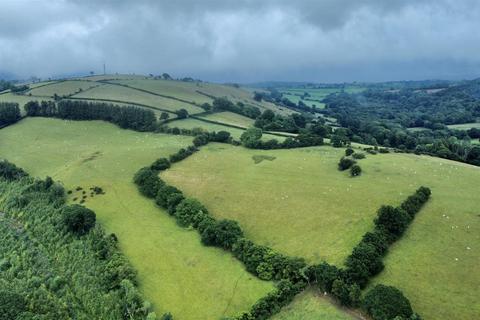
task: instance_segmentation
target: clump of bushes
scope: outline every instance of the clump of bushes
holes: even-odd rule
[[[149,167],[153,170],[155,170],[162,171],[167,169],[170,168],[170,161],[166,158],[159,158]]]
[[[354,152],[354,150],[353,149],[349,147],[349,149],[348,147],[345,151],[345,156],[347,156],[347,157],[352,155]]]
[[[18,167],[14,164],[9,162],[6,160],[0,160],[0,177],[4,178],[4,179],[12,181],[13,180],[17,180],[27,176],[29,175],[22,169]]]
[[[158,176],[158,171],[153,170],[149,167],[144,167],[137,172],[134,177],[134,183],[138,185],[141,193],[147,197],[151,198],[155,198],[157,194],[159,189],[163,184],[163,183]]]
[[[177,153],[170,155],[169,160],[172,163],[178,162],[186,158],[194,153],[199,150],[194,146],[190,146],[186,148],[187,149],[181,148]]]
[[[356,161],[350,158],[344,157],[342,157],[339,162],[338,164],[338,168],[341,172],[342,171],[346,170],[353,166],[356,162]]]
[[[354,159],[360,160],[365,158],[365,154],[363,153],[353,153],[352,156]]]

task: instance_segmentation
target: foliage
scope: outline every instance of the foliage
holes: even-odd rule
[[[20,120],[21,118],[20,110],[17,103],[14,103],[0,102],[0,127],[2,127],[6,125],[12,124]]]
[[[362,171],[361,167],[357,164],[355,164],[350,167],[350,174],[353,178],[354,177],[361,175]]]
[[[222,97],[223,98],[215,98],[212,104],[213,111],[228,111],[236,113],[245,116],[249,118],[256,119],[260,115],[261,111],[256,107],[243,104],[245,103],[239,102],[236,104],[233,103],[226,98]]]
[[[203,231],[201,234],[202,243],[208,246],[216,246],[221,247],[226,250],[230,250],[235,242],[241,237],[243,236],[243,232],[237,222],[232,220],[220,220],[220,221],[208,223],[208,225],[203,227]]]
[[[149,167],[153,170],[162,171],[167,169],[170,168],[170,161],[166,158],[159,158]]]
[[[366,294],[363,300],[363,307],[374,320],[390,320],[399,316],[407,319],[411,317],[413,313],[409,300],[403,295],[401,291],[391,286],[377,285],[369,291]]]
[[[149,166],[141,169],[134,175],[134,181],[139,187],[140,192],[144,195],[150,198],[154,198],[157,194],[160,187],[163,185],[162,182],[158,176],[158,172],[156,170],[152,170]]]
[[[356,161],[350,158],[344,157],[342,157],[339,162],[338,164],[338,168],[341,172],[342,171],[346,170],[352,167],[356,162]]]
[[[7,180],[17,180],[28,175],[24,170],[18,167],[14,164],[9,162],[6,160],[0,160],[0,177]]]
[[[83,206],[76,204],[72,204],[74,205],[65,206],[63,210],[63,220],[65,225],[69,231],[74,233],[78,235],[83,235],[90,231],[89,230],[95,226],[96,217],[93,211]]]

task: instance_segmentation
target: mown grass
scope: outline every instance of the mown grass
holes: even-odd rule
[[[217,121],[219,122],[234,125],[243,127],[247,128],[253,126],[253,125],[255,121],[254,120],[244,116],[235,113],[229,112],[219,112],[217,113],[209,114],[201,117],[210,120]]]
[[[450,129],[461,130],[467,130],[472,128],[476,128],[480,129],[480,122],[474,122],[474,123],[458,124],[454,125],[450,125],[446,126]]]
[[[276,315],[271,318],[273,320],[317,320],[321,319],[330,320],[353,320],[355,318],[342,309],[338,307],[328,298],[324,297],[317,291],[310,289],[298,295],[290,304],[285,307]]]
[[[187,110],[191,114],[202,112],[205,110],[187,103],[181,102],[177,100],[165,98],[133,89],[117,85],[107,84],[103,85],[74,95],[75,98],[88,98],[103,99],[118,100],[127,103],[131,102],[134,103],[139,103],[168,110],[173,112],[182,108]]]
[[[63,81],[43,86],[29,90],[26,94],[28,95],[30,92],[32,95],[53,97],[56,93],[59,97],[71,95],[81,91],[87,90],[93,87],[101,85],[100,83],[96,83],[89,81],[72,80],[70,81]]]
[[[163,178],[201,200],[215,216],[234,219],[240,222],[248,237],[288,254],[302,256],[311,262],[327,261],[340,265],[365,232],[371,229],[376,210],[383,204],[397,205],[421,185],[432,188],[432,198],[419,214],[404,237],[393,247],[385,262],[386,269],[374,282],[392,284],[402,289],[412,302],[415,309],[427,319],[474,319],[480,312],[477,293],[480,286],[480,274],[477,269],[480,262],[479,246],[480,238],[480,194],[476,191],[480,182],[480,168],[439,158],[402,154],[387,154],[369,155],[359,162],[363,170],[362,176],[355,178],[337,170],[337,163],[344,150],[327,147],[264,151],[213,144],[165,172]],[[259,155],[275,157],[274,161],[265,161],[255,164],[253,157]]]
[[[169,311],[178,319],[218,319],[223,316],[246,310],[257,300],[273,288],[271,283],[261,281],[247,273],[239,262],[223,250],[202,246],[197,232],[180,228],[168,214],[155,206],[153,201],[141,196],[132,182],[133,175],[139,168],[149,164],[159,157],[166,156],[191,143],[191,137],[186,137],[134,132],[120,129],[110,124],[97,121],[77,122],[40,118],[29,118],[0,131],[0,155],[24,168],[33,175],[43,177],[47,175],[63,182],[68,191],[80,186],[87,191],[85,205],[96,211],[99,220],[109,232],[114,232],[118,237],[121,248],[139,273],[140,289],[153,304],[158,314]],[[102,187],[106,194],[89,197],[88,188],[94,186]],[[69,199],[79,196],[77,191]]]

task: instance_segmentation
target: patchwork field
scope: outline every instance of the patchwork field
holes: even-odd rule
[[[23,107],[27,102],[32,101],[51,100],[53,99],[47,98],[42,98],[32,97],[10,93],[3,93],[5,94],[0,94],[0,102],[9,102],[18,103],[20,108],[23,109]]]
[[[298,104],[299,101],[303,101],[307,106],[312,106],[314,105],[318,108],[322,108],[326,105],[320,102],[320,101],[330,94],[340,92],[340,88],[276,88],[283,93],[286,98],[295,103]],[[355,93],[360,92],[365,89],[361,87],[347,86],[343,90],[348,93]],[[306,93],[310,95],[302,99],[300,98]]]
[[[201,244],[197,232],[180,228],[169,215],[156,207],[152,201],[140,195],[132,181],[133,174],[141,167],[149,164],[159,157],[171,154],[191,143],[191,138],[156,134],[141,133],[119,129],[113,125],[97,121],[77,122],[40,118],[29,118],[0,131],[0,156],[24,168],[32,175],[42,177],[48,175],[64,183],[68,190],[74,190],[69,199],[77,198],[76,203],[82,196],[82,190],[75,191],[78,186],[87,191],[85,205],[96,211],[98,219],[105,228],[118,236],[121,248],[138,272],[141,292],[153,303],[158,315],[169,310],[178,320],[201,319],[216,319],[246,310],[255,302],[273,288],[271,283],[261,281],[247,273],[238,261],[221,249],[207,248]],[[89,188],[95,186],[102,187],[106,194],[90,197]]]
[[[335,167],[344,150],[325,147],[285,150],[260,151],[216,144],[212,144],[162,174],[164,179],[204,202],[214,215],[239,221],[248,237],[286,253],[304,257],[311,262],[325,260],[340,265],[364,233],[371,229],[376,210],[383,204],[397,205],[421,185],[431,187],[433,196],[426,207],[421,211],[405,236],[393,248],[387,257],[385,270],[375,282],[391,283],[402,289],[412,302],[415,309],[427,319],[474,319],[480,312],[480,305],[472,293],[480,287],[480,274],[476,269],[480,262],[480,213],[478,209],[480,195],[474,191],[480,183],[480,168],[432,157],[401,154],[388,154],[370,155],[360,161],[364,174],[357,178],[350,178],[347,173],[339,172]]]

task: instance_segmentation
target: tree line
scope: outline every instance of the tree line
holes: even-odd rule
[[[19,107],[17,103],[14,103],[0,102],[0,127],[2,127],[15,123],[21,119],[21,115]]]

